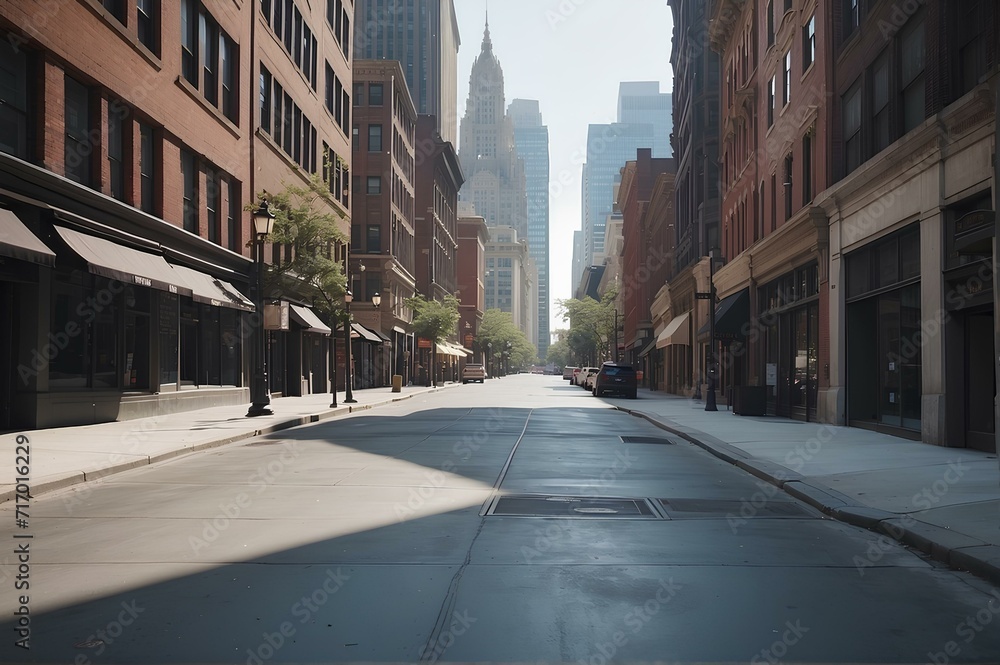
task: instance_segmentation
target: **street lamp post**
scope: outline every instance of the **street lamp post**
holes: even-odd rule
[[[709,303],[709,356],[708,377],[705,410],[713,412],[718,410],[716,400],[716,376],[717,372],[716,359],[716,350],[717,344],[715,337],[716,311],[715,307],[716,297],[716,289],[714,283],[714,276],[716,255],[714,249],[709,251],[710,265],[710,277],[709,290],[710,294]]]
[[[377,382],[381,385],[385,385],[387,376],[383,368],[387,368],[388,364],[386,360],[384,345],[379,345],[380,350],[379,357],[379,367],[378,371],[380,375]],[[381,302],[381,295],[377,292],[371,296],[372,304],[378,315],[377,319],[377,330],[381,333],[381,316],[379,311]]]
[[[493,369],[492,364],[492,342],[487,342],[487,359],[486,359],[488,371],[487,372],[490,378],[495,378]]]
[[[260,206],[253,214],[255,241],[254,245],[256,270],[256,312],[257,324],[255,328],[255,370],[251,391],[252,403],[246,415],[250,417],[274,414],[269,407],[270,399],[268,384],[264,319],[264,240],[272,231],[275,217],[270,211],[266,200],[262,200]]]
[[[353,397],[352,386],[352,353],[350,337],[351,317],[351,305],[353,298],[352,292],[348,288],[344,295],[345,312],[344,331],[345,355],[345,396],[344,403],[357,403]]]

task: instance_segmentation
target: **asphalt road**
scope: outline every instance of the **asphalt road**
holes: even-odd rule
[[[18,541],[6,525],[0,601],[4,617],[0,661],[76,663],[233,663],[361,661],[621,662],[1000,662],[1000,592],[976,578],[947,570],[879,535],[836,522],[683,440],[612,408],[620,399],[597,399],[557,377],[518,375],[429,394],[393,405],[136,470],[33,500],[30,591],[15,591]],[[20,594],[30,595],[31,650],[16,648],[16,616]],[[0,525],[15,524],[9,503]]]

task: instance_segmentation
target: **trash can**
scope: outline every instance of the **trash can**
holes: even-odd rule
[[[392,393],[401,392],[403,376],[396,374],[392,376]]]

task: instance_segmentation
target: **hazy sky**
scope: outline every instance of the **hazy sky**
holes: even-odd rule
[[[552,330],[568,326],[559,318],[555,300],[572,297],[571,272],[573,231],[581,228],[581,168],[585,160],[588,124],[616,121],[618,85],[623,81],[659,81],[661,93],[672,91],[672,72],[669,62],[672,19],[666,0],[495,0],[489,3],[490,32],[494,48],[504,72],[506,103],[516,98],[539,100],[544,123],[548,126],[550,139],[550,266]],[[472,63],[481,50],[487,0],[455,0],[461,38],[459,57],[459,119],[464,115]]]

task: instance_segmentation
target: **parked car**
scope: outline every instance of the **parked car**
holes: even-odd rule
[[[592,381],[594,376],[601,370],[597,367],[585,367],[581,373],[578,385],[588,391],[593,389]]]
[[[608,362],[603,364],[599,371],[592,379],[592,391],[594,395],[600,397],[608,393],[615,393],[633,399],[637,398],[637,375],[635,369],[631,366]]]
[[[476,381],[482,384],[487,376],[484,366],[482,364],[474,363],[467,363],[463,369],[462,374],[462,381],[464,385],[472,381]]]
[[[568,366],[563,369],[562,376],[564,380],[568,380],[572,381],[574,374],[574,370],[578,370],[581,368]]]
[[[571,385],[580,385],[579,380],[583,371],[583,367],[575,367],[573,370],[572,376],[570,380]]]

